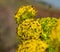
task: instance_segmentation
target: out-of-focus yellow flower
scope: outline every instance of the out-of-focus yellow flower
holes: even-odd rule
[[[25,52],[23,51],[28,52],[45,52],[46,48],[48,48],[48,44],[47,44],[43,41],[39,40],[41,39],[35,40],[36,39],[32,39],[30,40],[24,41],[23,44],[20,44],[18,49],[17,52]]]
[[[59,40],[56,40],[60,42],[60,19],[58,19],[55,27],[54,26],[54,30],[53,28],[50,36],[51,40],[57,39]]]
[[[50,36],[51,41],[54,41],[57,37],[57,35],[55,29],[52,29]]]
[[[58,19],[56,28],[58,32],[59,30],[60,32],[60,19]]]
[[[55,28],[56,32],[57,38],[60,43],[60,19],[58,19],[56,29]]]

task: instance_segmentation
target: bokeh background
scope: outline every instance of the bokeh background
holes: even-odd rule
[[[36,8],[37,12],[38,10],[37,17],[48,17],[46,16],[54,17],[58,17],[56,18],[60,17],[60,0],[55,0],[57,1],[53,0],[0,0],[0,52],[15,52],[16,50],[16,28],[17,26],[15,22],[14,16],[16,12],[19,8],[20,6],[27,5],[32,5]]]

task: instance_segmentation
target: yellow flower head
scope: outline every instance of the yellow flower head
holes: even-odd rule
[[[18,23],[23,20],[29,18],[33,18],[36,14],[36,10],[30,5],[26,6],[24,6],[20,7],[15,16],[16,22]]]
[[[38,21],[38,20],[31,19],[27,19],[23,21],[22,24],[18,25],[18,31],[17,29],[18,36],[21,36],[19,37],[25,39],[23,40],[33,38],[38,39],[41,34],[40,35],[42,28],[41,30],[41,26],[39,22]]]
[[[38,40],[32,39],[30,40],[24,41],[22,45],[21,43],[18,48],[17,52],[46,52],[44,51],[48,48],[48,44],[47,44],[39,39]]]

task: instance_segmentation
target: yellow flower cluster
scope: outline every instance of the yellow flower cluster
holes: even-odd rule
[[[56,33],[58,41],[60,42],[60,20],[59,18],[57,24],[56,29]]]
[[[19,23],[23,20],[25,19],[32,18],[36,15],[36,10],[30,5],[26,6],[24,6],[20,7],[18,11],[16,13],[15,18],[17,23]]]
[[[29,39],[33,39],[31,38],[38,39],[42,32],[41,25],[38,21],[38,20],[31,19],[27,19],[25,20],[20,24],[18,26],[17,30],[18,36],[24,40]]]
[[[42,38],[45,38],[44,36],[49,36],[50,37],[49,39],[52,41],[53,40],[54,41],[57,37],[58,41],[60,41],[59,35],[60,36],[60,19],[52,18],[51,20],[50,18],[45,18],[45,19],[44,18],[40,19],[40,22],[39,22],[39,19],[36,19],[36,20],[35,19],[27,19],[23,21],[22,23],[18,25],[18,29],[17,30],[18,36],[24,40],[26,40],[22,42],[22,44],[20,44],[18,49],[17,52],[24,52],[25,51],[25,52],[29,52],[30,51],[30,52],[45,52],[47,47],[49,48],[49,46],[46,45],[50,45],[46,43],[49,43],[49,41],[48,42],[45,42],[45,40],[43,39],[43,42],[41,38],[41,35],[44,35]],[[27,45],[25,43],[30,42]],[[37,46],[39,42],[39,46]],[[44,48],[44,46],[48,46]],[[54,50],[52,46],[52,50]],[[47,19],[50,19],[50,20],[47,20]],[[28,47],[29,49],[26,49]],[[47,32],[46,30],[48,30]],[[46,40],[48,40],[47,38]],[[48,38],[48,37],[45,37]],[[52,28],[52,27],[54,27]],[[36,47],[38,47],[36,48]],[[44,20],[43,19],[44,19]],[[51,30],[51,31],[50,31]],[[51,42],[52,43],[52,42]],[[43,46],[43,47],[42,46]],[[43,49],[44,48],[44,49]],[[50,51],[50,50],[49,51]]]
[[[60,18],[56,19],[58,18],[54,18],[46,17],[39,19],[41,18],[35,19],[34,17],[36,14],[36,10],[30,5],[26,6],[22,6],[21,9],[20,7],[16,14],[15,17],[16,21],[18,25],[17,30],[17,37],[18,35],[17,39],[19,36],[20,40],[21,40],[23,41],[19,41],[22,43],[18,44],[18,48],[16,52],[47,52],[45,51],[49,52],[55,52],[56,46],[57,45],[53,45],[57,42],[55,41],[56,39],[58,43],[59,41],[60,43]],[[47,50],[48,48],[48,51]]]
[[[34,40],[36,39],[32,39],[30,40],[24,41],[23,44],[20,44],[18,49],[17,52],[45,52],[48,47],[49,46],[45,43],[47,42],[41,41],[40,39]]]

